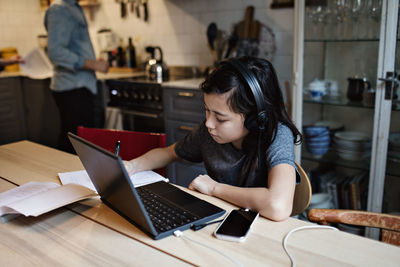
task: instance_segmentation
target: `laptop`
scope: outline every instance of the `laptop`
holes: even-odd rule
[[[104,203],[123,217],[141,229],[141,230],[154,239],[160,239],[172,235],[174,231],[178,230],[182,231],[188,229],[193,225],[197,225],[202,224],[219,217],[225,213],[225,210],[192,195],[167,182],[163,181],[153,183],[135,188],[132,183],[120,157],[72,133],[67,134],[74,148],[85,168],[91,180]]]

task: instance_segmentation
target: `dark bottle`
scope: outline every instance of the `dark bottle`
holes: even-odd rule
[[[118,67],[122,67],[124,66],[126,62],[125,61],[125,55],[124,57],[125,53],[124,51],[123,42],[121,38],[118,46],[117,49],[117,56],[116,54],[117,60],[117,65]]]
[[[128,45],[126,48],[126,64],[128,68],[136,68],[136,55],[135,48],[132,42],[132,38],[129,38],[128,41]]]

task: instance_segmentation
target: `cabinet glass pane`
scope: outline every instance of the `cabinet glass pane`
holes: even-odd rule
[[[302,162],[310,170],[314,193],[320,192],[330,194],[336,208],[366,209],[367,193],[370,166],[371,144],[374,123],[375,93],[377,78],[379,43],[379,36],[382,0],[368,0],[362,1],[354,0],[338,1],[306,1],[304,28],[305,37],[304,45],[303,92],[303,132],[305,139],[302,152]],[[314,126],[327,126],[328,130],[315,129]]]
[[[400,213],[400,110],[400,87],[396,84],[393,94],[393,101],[392,99],[393,110],[391,116],[388,150],[384,194],[382,211],[388,213]],[[397,27],[397,36],[396,55],[395,68],[399,80],[400,69],[399,32],[399,27]]]

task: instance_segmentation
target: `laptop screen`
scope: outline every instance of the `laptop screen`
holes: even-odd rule
[[[67,133],[72,144],[101,198],[105,203],[118,212],[124,217],[130,221],[134,220],[134,222],[144,230],[153,234],[156,234],[154,227],[149,223],[150,221],[143,205],[134,187],[131,182],[121,159],[108,151],[101,148],[71,133]]]

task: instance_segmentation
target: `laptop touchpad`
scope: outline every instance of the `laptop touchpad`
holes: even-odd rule
[[[181,206],[185,206],[194,202],[198,202],[199,200],[191,195],[183,191],[179,190],[174,190],[176,191],[171,191],[159,194],[161,195],[165,198],[174,203]]]

